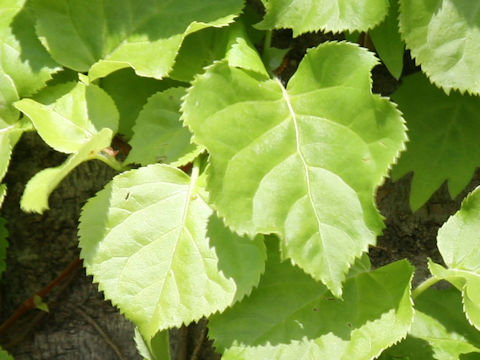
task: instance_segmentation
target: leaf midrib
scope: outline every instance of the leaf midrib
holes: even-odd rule
[[[322,247],[326,249],[326,245],[324,241],[324,238],[320,232],[322,222],[316,208],[312,193],[310,177],[309,172],[309,167],[307,163],[301,148],[300,139],[300,135],[295,111],[294,110],[290,101],[289,95],[279,79],[275,79],[280,88],[282,93],[282,96],[286,103],[293,122],[295,132],[296,146],[296,151],[303,165],[308,198],[317,222],[317,226],[319,234],[320,241],[322,242]],[[329,274],[332,274],[332,270],[329,261],[326,261],[326,265],[328,268]]]

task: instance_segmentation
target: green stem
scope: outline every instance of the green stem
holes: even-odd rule
[[[193,185],[196,181],[199,175],[199,170],[201,165],[201,161],[200,157],[198,157],[194,160],[191,173],[191,182]]]
[[[115,170],[120,172],[124,171],[128,168],[125,166],[111,155],[101,152],[92,156],[93,159],[96,159],[101,161],[105,163]]]
[[[263,48],[263,53],[265,53],[265,50],[271,47],[272,35],[272,30],[267,30],[265,34],[265,36]]]
[[[433,285],[439,281],[441,279],[434,277],[430,277],[424,281],[412,291],[412,299],[414,300],[426,290]]]

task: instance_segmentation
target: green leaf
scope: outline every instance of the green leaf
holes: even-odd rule
[[[137,327],[135,329],[134,340],[136,344],[139,353],[144,359],[149,360],[171,360],[170,354],[169,331],[167,330],[161,331],[154,335],[154,337],[149,341],[145,341]]]
[[[130,142],[132,148],[126,160],[127,163],[137,163],[144,165],[155,163],[160,161],[175,166],[183,165],[193,160],[203,149],[199,146],[191,143],[191,133],[183,124],[180,120],[180,115],[179,110],[182,98],[185,94],[185,88],[172,88],[161,92],[157,93],[148,99],[147,103],[140,113],[133,130],[134,134]]]
[[[172,86],[179,86],[179,83],[167,79],[160,81],[155,79],[137,76],[131,68],[118,70],[112,73],[101,80],[101,87],[112,97],[119,112],[119,127],[118,131],[128,139],[132,137],[133,133],[132,129],[140,111],[147,101],[147,99],[155,93],[166,89]]]
[[[301,271],[287,262],[280,262],[278,250],[270,245],[266,271],[258,286],[249,297],[220,314],[215,314],[209,322],[210,334],[214,339],[217,348],[226,350],[222,359],[273,359],[277,360],[298,358],[315,359],[371,359],[406,335],[413,319],[413,311],[410,299],[410,284],[413,268],[407,261],[400,261],[373,271],[360,272],[348,278],[344,286],[343,300],[335,299],[326,288]]]
[[[15,123],[10,125],[6,124],[2,124],[2,120],[0,118],[0,182],[3,179],[7,171],[13,149],[19,139],[21,135],[26,129],[26,122],[21,120]]]
[[[57,151],[68,153],[73,153],[78,151],[91,140],[94,135],[104,128],[108,128],[115,132],[117,131],[119,114],[113,101],[102,89],[93,84],[87,85],[80,82],[76,83],[70,82],[49,87],[38,94],[35,99],[23,99],[15,103],[15,107],[24,113],[30,118],[39,134],[46,143]]]
[[[24,129],[24,122],[18,120],[20,112],[14,108],[13,103],[24,96],[30,96],[42,87],[60,67],[54,62],[37,39],[34,29],[34,18],[28,6],[28,2],[20,0],[1,0],[0,5],[0,139],[0,182],[5,176],[13,149]]]
[[[373,201],[374,188],[383,181],[389,166],[402,148],[406,137],[402,119],[392,103],[370,92],[370,70],[376,62],[372,54],[352,44],[346,43],[325,43],[308,52],[286,89],[280,82],[246,70],[229,67],[225,62],[217,63],[196,79],[188,92],[182,109],[184,121],[194,133],[194,141],[206,147],[210,155],[211,170],[208,185],[212,202],[227,225],[240,233],[278,233],[283,239],[283,252],[308,273],[325,283],[337,297],[341,294],[341,284],[349,267],[375,240],[374,232],[379,233],[384,225]]]
[[[44,302],[43,298],[40,296],[35,294],[33,297],[33,303],[36,309],[38,309],[45,312],[49,312],[48,304]]]
[[[272,72],[281,66],[287,53],[291,50],[289,49],[291,48],[283,49],[272,47],[268,47],[263,50],[263,54],[262,55],[268,69],[268,70]]]
[[[209,220],[207,234],[210,240],[210,244],[216,251],[219,260],[218,266],[221,271],[226,277],[235,279],[237,289],[235,295],[234,302],[239,301],[245,296],[250,294],[253,288],[259,284],[261,274],[265,271],[266,253],[266,248],[264,243],[263,236],[258,235],[253,240],[243,237],[231,232],[218,217],[212,216]]]
[[[120,174],[83,207],[79,229],[81,254],[88,273],[94,275],[94,279],[105,294],[130,319],[138,326],[142,334],[148,339],[161,330],[187,323],[224,309],[232,303],[238,294],[245,294],[251,290],[243,287],[256,283],[263,268],[263,263],[258,261],[263,256],[242,257],[248,272],[239,271],[235,272],[223,271],[217,254],[242,250],[247,253],[253,249],[261,253],[261,239],[255,242],[247,239],[241,239],[225,229],[220,232],[221,238],[216,238],[214,249],[209,238],[217,236],[217,232],[207,228],[212,212],[201,195],[203,191],[197,187],[195,170],[191,178],[181,171],[166,165],[157,164]]]
[[[6,226],[7,220],[2,217],[0,217],[0,278],[1,280],[2,273],[5,271],[6,267],[6,257],[7,253],[8,243],[7,239],[9,234],[7,229]],[[5,191],[5,186],[1,184],[2,191]]]
[[[370,37],[379,56],[394,78],[398,80],[402,74],[403,64],[404,44],[400,36],[398,24],[398,4],[397,0],[390,0],[389,13],[383,22],[369,32]]]
[[[256,27],[263,30],[274,29],[289,28],[293,29],[293,36],[295,37],[303,33],[321,30],[326,32],[359,31],[365,31],[372,28],[383,20],[387,14],[388,8],[388,0],[340,0],[336,1],[324,0],[265,0],[266,12],[265,18]]]
[[[469,182],[473,175],[475,168],[480,165],[480,151],[476,134],[480,132],[480,123],[477,116],[480,111],[480,101],[478,97],[464,95],[454,92],[448,96],[442,91],[432,85],[428,81],[420,72],[405,78],[402,84],[392,96],[407,120],[410,140],[407,144],[407,151],[402,154],[397,164],[392,171],[393,178],[397,179],[410,171],[414,172],[410,195],[410,206],[414,211],[424,204],[443,182],[447,179],[450,194],[453,198],[460,193]]]
[[[5,197],[6,195],[7,188],[5,184],[0,184],[0,209],[2,205]]]
[[[35,19],[28,5],[29,1],[21,0],[1,0],[0,5],[0,118],[0,123],[5,122],[12,125],[18,118],[20,113],[11,105],[16,101],[23,97],[31,95],[44,86],[54,72],[60,70],[59,66],[54,62],[38,40],[34,30]]]
[[[216,60],[227,59],[228,63],[233,67],[240,67],[267,75],[264,65],[258,56],[254,47],[249,41],[245,27],[241,22],[237,22],[226,28],[208,28],[191,34],[186,37],[181,47],[172,71],[169,76],[175,79],[188,82],[192,81],[196,74],[202,73],[204,68]]]
[[[461,209],[444,224],[439,231],[437,241],[439,250],[448,269],[429,261],[429,268],[433,275],[441,279],[446,279],[462,291],[464,307],[468,320],[478,329],[480,329],[480,249],[478,245],[480,240],[480,187],[477,187],[462,203]]]
[[[406,339],[399,344],[385,351],[379,360],[394,359],[446,360],[459,359],[461,354],[476,353],[480,352],[480,333],[468,323],[463,313],[461,295],[455,288],[441,290],[429,289],[415,300],[415,319]]]
[[[89,71],[89,78],[93,80],[125,67],[132,67],[138,75],[162,79],[171,69],[177,53],[184,38],[188,34],[210,26],[224,26],[231,22],[243,7],[243,0],[208,0],[200,2],[193,0],[187,0],[180,2],[161,2],[150,0],[140,2],[133,0],[110,0],[87,2],[80,0],[36,0],[33,5],[38,16],[37,31],[46,47],[58,62],[79,72]]]
[[[402,35],[412,55],[420,65],[431,81],[443,88],[448,94],[451,89],[458,89],[462,93],[466,91],[472,94],[480,94],[480,59],[478,55],[480,51],[480,9],[477,1],[459,0],[430,0],[426,1],[408,0],[400,0],[400,11],[399,22]]]
[[[4,350],[0,348],[0,360],[14,360],[12,356],[10,355]]]
[[[80,147],[76,153],[70,155],[64,163],[58,167],[45,169],[37,173],[27,184],[20,203],[21,207],[24,211],[41,213],[45,210],[49,208],[48,203],[48,198],[50,194],[67,175],[77,166],[81,163],[98,157],[99,152],[110,145],[113,135],[110,129],[106,128],[91,137],[91,139]]]

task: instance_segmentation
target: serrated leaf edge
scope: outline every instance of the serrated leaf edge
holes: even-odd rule
[[[385,13],[383,17],[376,20],[376,22],[370,24],[366,27],[330,27],[327,25],[321,25],[297,32],[293,27],[284,26],[274,27],[257,27],[263,20],[263,19],[258,23],[253,25],[253,27],[259,30],[293,30],[293,37],[296,38],[302,35],[307,33],[324,32],[329,32],[333,34],[339,34],[346,31],[351,32],[359,31],[360,32],[366,32],[374,28],[384,21],[388,14],[389,6],[390,6],[388,1]],[[272,6],[270,2],[267,1],[265,11],[267,14],[269,10],[269,6]]]
[[[415,60],[415,65],[420,66],[423,72],[431,84],[437,88],[442,89],[445,93],[448,96],[452,90],[457,91],[462,95],[467,94],[473,96],[480,96],[480,89],[477,91],[468,88],[462,89],[458,87],[454,86],[449,87],[436,82],[434,75],[436,74],[431,74],[429,70],[425,69],[423,61],[424,60],[420,55],[419,57],[419,52],[411,48],[407,42],[405,31],[403,24],[401,20],[404,9],[403,1],[399,0],[399,12],[398,19],[399,32],[404,43],[407,49],[409,49],[413,59]]]
[[[369,91],[372,97],[376,97],[389,103],[401,121],[404,135],[401,149],[399,149],[390,161],[381,178],[374,187],[372,194],[372,200],[374,208],[378,210],[375,201],[376,194],[378,187],[382,185],[393,165],[397,163],[401,152],[405,151],[406,147],[406,143],[408,140],[406,123],[403,117],[403,113],[398,109],[398,105],[386,97],[372,93],[372,70],[376,64],[380,61],[376,55],[357,44],[342,40],[344,41],[328,41],[318,45],[324,47],[343,45],[342,44],[357,48],[366,54],[370,54],[375,61],[370,65],[369,74]],[[204,73],[196,75],[192,82],[190,87],[186,89],[185,95],[182,97],[180,110],[182,123],[188,127],[192,134],[191,141],[199,144],[196,140],[195,134],[189,125],[184,121],[185,105],[185,100],[189,95],[195,86],[196,82],[200,81],[202,76],[210,69],[213,68],[219,64],[223,63],[230,67],[226,59],[215,61],[204,68]],[[232,224],[224,215],[220,209],[212,202],[208,201],[207,203],[216,214],[222,220],[229,230],[241,236],[248,236],[251,240],[255,235],[250,233],[246,230],[243,231],[234,229]],[[358,253],[348,257],[343,271],[341,283],[345,281],[348,271],[353,265],[356,259],[360,258],[364,253],[368,253],[368,243]],[[264,81],[276,81],[280,87],[282,92],[282,98],[285,99],[286,88],[278,78],[272,79],[266,76]],[[277,235],[282,242],[285,242],[284,235],[277,231],[272,231],[267,234],[262,232],[263,235],[273,234]],[[298,267],[315,279],[314,275],[302,267],[298,266],[292,258],[287,256],[293,265]],[[319,46],[307,50],[307,53],[316,50]],[[282,251],[282,246],[279,250],[283,257],[287,257]],[[210,172],[207,171],[207,180],[211,177]],[[287,101],[290,113],[291,107],[290,102]],[[326,285],[323,277],[319,279]],[[341,297],[342,288],[337,296]]]
[[[205,317],[209,317],[216,313],[220,313],[250,295],[254,288],[258,287],[259,281],[255,284],[257,285],[252,286],[248,293],[246,293],[240,298],[236,300],[233,298],[231,303],[224,307],[225,308],[218,309],[212,312],[203,314],[196,317],[195,316],[187,319],[182,319],[182,322],[175,325],[176,326],[181,326],[190,324],[191,322],[195,322]],[[106,300],[110,300],[113,306],[118,309],[119,312],[127,318],[130,319],[130,317],[114,299],[109,296],[109,291],[106,291],[101,282],[89,266],[84,265],[84,267],[86,274],[93,277],[93,281],[91,282],[98,284],[98,289],[103,292]],[[154,166],[162,166],[170,168],[180,172],[191,179],[189,176],[179,169],[166,164],[150,164],[142,168],[146,168]],[[185,202],[190,204],[192,192],[195,190],[195,183],[190,181],[188,201]],[[113,177],[109,183],[113,183],[114,179],[123,176],[127,173],[134,171],[138,169],[133,169],[121,173]],[[88,199],[84,206],[84,207],[99,195],[99,193],[105,189],[101,189],[92,197]],[[80,215],[78,228],[80,228],[80,224],[83,223],[83,207]],[[222,270],[218,269],[219,273],[226,279],[232,279],[224,274]],[[80,258],[84,260],[84,252],[82,247],[80,253]],[[259,273],[258,279],[260,280],[265,271],[265,265],[263,271]],[[165,330],[169,328],[159,328],[158,331]],[[210,250],[212,248],[210,241],[209,243]],[[211,205],[206,202],[209,207]],[[211,239],[207,237],[208,240]]]
[[[339,337],[330,331],[317,337],[318,338],[311,339],[304,336],[299,340],[293,339],[289,343],[273,344],[269,341],[267,341],[263,344],[257,345],[251,345],[240,343],[236,340],[228,347],[223,350],[225,351],[233,347],[242,347],[246,348],[251,347],[270,347],[274,348],[280,345],[285,345],[287,346],[297,344],[301,344],[305,342],[310,342],[315,343],[315,341],[328,334],[332,334],[336,337]],[[414,302],[412,298],[412,281],[414,274],[413,270],[408,281],[408,297],[412,310],[412,314],[410,323],[405,332],[405,334],[396,341],[387,346],[380,349],[378,353],[372,356],[367,360],[373,360],[377,358],[382,352],[391,347],[399,343],[405,339],[408,335],[412,327],[415,315],[415,311]],[[361,329],[365,326],[381,319],[392,310],[395,310],[395,313],[397,313],[397,309],[393,308],[391,310],[386,312],[382,313],[380,317],[376,319],[372,320],[368,320],[357,329]],[[216,340],[213,334],[211,340],[216,344]],[[343,360],[345,354],[344,352],[338,360]],[[361,272],[353,277],[360,276]],[[217,345],[220,349],[224,347]],[[374,269],[367,272],[375,271]],[[410,266],[410,262],[406,261]]]
[[[196,145],[196,148],[192,151],[184,155],[175,161],[170,163],[166,163],[160,162],[164,164],[179,168],[186,165],[192,162],[201,154],[207,150],[201,145],[193,142],[193,134],[190,128],[186,126],[181,116],[181,110],[180,108],[178,113],[179,117],[179,122],[181,123],[182,127],[187,129],[191,135],[190,144]],[[139,112],[135,120],[135,124],[132,128],[132,132],[135,136],[135,129],[137,125],[137,121],[140,115],[153,97],[160,93],[173,89],[184,89],[185,93],[180,99],[180,105],[182,105],[185,97],[187,88],[182,86],[174,86],[168,88],[164,90],[158,91],[149,96],[146,100]],[[146,164],[141,166],[147,166],[152,164]],[[136,163],[130,161],[127,163]],[[129,142],[132,140],[130,138]]]

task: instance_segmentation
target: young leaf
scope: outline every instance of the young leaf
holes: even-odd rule
[[[293,36],[295,37],[303,33],[321,30],[326,32],[359,31],[365,31],[372,28],[383,20],[387,14],[388,8],[388,0],[340,0],[336,1],[322,0],[269,0],[264,2],[266,3],[266,15],[262,22],[256,25],[257,28],[266,30],[271,29],[289,28],[293,29]]]
[[[476,353],[480,352],[480,333],[467,322],[462,310],[462,301],[460,293],[454,288],[439,290],[429,288],[415,300],[415,316],[413,324],[406,339],[399,344],[385,351],[379,359],[384,360],[406,359],[439,360],[461,359],[460,354]]]
[[[450,281],[454,285],[462,291],[465,312],[468,319],[477,329],[480,329],[480,249],[478,245],[480,238],[480,187],[477,187],[463,202],[460,210],[447,221],[438,232],[438,247],[444,261],[448,268],[447,269],[430,261],[429,266],[430,270],[434,276]]]
[[[137,76],[131,68],[118,70],[112,73],[101,80],[101,87],[112,97],[119,112],[119,127],[118,132],[123,135],[128,139],[132,138],[133,133],[132,129],[140,111],[147,101],[147,99],[155,93],[166,89],[172,86],[179,86],[179,83],[167,79],[160,81],[150,78]]]
[[[433,0],[426,1],[408,0],[400,0],[400,11],[399,22],[402,35],[413,56],[430,79],[437,85],[441,87],[448,93],[452,89],[458,89],[462,94],[466,91],[472,94],[480,95],[480,59],[478,55],[480,51],[480,33],[478,29],[480,25],[480,12],[477,1]]]
[[[196,172],[190,178],[180,170],[165,165],[157,164],[120,174],[84,206],[79,227],[81,254],[88,273],[92,274],[107,297],[130,319],[137,325],[144,336],[149,339],[160,330],[190,322],[224,309],[233,302],[237,294],[248,293],[263,270],[262,256],[243,258],[247,272],[231,272],[222,270],[217,253],[234,252],[246,246],[250,251],[263,252],[261,238],[254,241],[240,238],[225,229],[221,233],[222,238],[216,240],[214,249],[209,238],[216,236],[216,232],[206,231],[212,211],[200,195],[202,191],[196,183]]]
[[[45,169],[37,173],[27,184],[20,203],[21,207],[24,211],[41,213],[45,210],[49,208],[48,203],[48,198],[51,193],[58,185],[76,166],[85,161],[95,158],[99,152],[110,145],[113,135],[111,129],[105,128],[96,134],[75,153],[70,155],[64,163],[58,167]]]
[[[2,273],[5,271],[6,267],[6,254],[8,246],[8,240],[7,242],[8,232],[8,231],[6,227],[7,220],[2,217],[0,217],[0,278],[1,280]],[[4,189],[4,187],[2,184],[2,188]]]
[[[101,88],[93,84],[87,85],[80,82],[76,83],[70,82],[49,87],[38,94],[35,99],[23,99],[15,103],[15,107],[24,113],[30,118],[39,134],[46,143],[57,151],[68,153],[73,153],[78,151],[91,140],[94,135],[104,128],[110,128],[114,133],[117,131],[119,114],[113,101]]]
[[[147,103],[140,113],[133,129],[134,135],[130,142],[132,148],[126,160],[127,163],[137,163],[144,165],[155,163],[160,161],[175,166],[183,165],[193,160],[203,149],[199,146],[191,143],[191,133],[183,124],[180,120],[180,115],[179,110],[182,98],[185,94],[185,88],[172,88],[161,92],[157,93],[148,99]]]
[[[398,80],[402,74],[403,64],[404,44],[399,34],[398,19],[398,4],[397,0],[390,0],[390,5],[388,14],[383,22],[369,32],[371,38],[378,54],[394,78]]]
[[[397,179],[410,171],[414,172],[410,195],[410,206],[414,211],[423,205],[444,181],[448,179],[448,185],[451,196],[455,197],[469,182],[473,175],[475,168],[480,165],[480,151],[476,134],[480,132],[480,123],[477,116],[480,111],[480,101],[478,97],[464,95],[454,92],[448,96],[442,91],[431,84],[420,72],[405,78],[402,84],[392,96],[407,120],[410,140],[407,144],[407,151],[402,154],[392,173],[393,178]]]
[[[10,124],[14,123],[19,118],[19,112],[11,105],[16,101],[25,96],[30,96],[44,86],[54,72],[60,70],[59,66],[54,62],[38,40],[34,30],[35,20],[26,0],[3,0],[0,5],[0,56],[1,60],[0,67],[0,119]]]
[[[392,103],[371,93],[369,71],[377,63],[372,54],[352,44],[344,43],[325,43],[308,52],[286,88],[277,80],[270,80],[260,74],[230,67],[224,62],[217,63],[196,79],[188,92],[183,105],[183,118],[194,134],[194,141],[206,147],[210,154],[211,169],[208,184],[212,202],[227,225],[240,233],[278,233],[283,238],[283,252],[313,277],[325,283],[336,296],[341,295],[341,284],[349,267],[375,240],[375,233],[381,232],[382,220],[373,202],[374,190],[386,174],[389,166],[403,147],[405,131],[401,117]]]
[[[304,356],[309,359],[371,359],[406,335],[413,319],[413,310],[410,298],[410,282],[414,268],[406,261],[400,261],[373,271],[360,272],[348,278],[344,286],[343,300],[335,299],[326,288],[288,262],[281,262],[276,248],[270,245],[266,271],[258,286],[249,297],[220,314],[214,314],[209,323],[210,333],[218,349],[226,349],[223,359],[266,359],[285,360]]]
[[[150,0],[139,2],[135,0],[107,0],[100,2],[95,1],[86,3],[82,0],[35,0],[34,9],[38,16],[37,31],[49,51],[58,62],[79,72],[89,71],[89,78],[93,80],[125,67],[132,67],[138,75],[161,79],[170,71],[184,37],[188,34],[210,26],[224,26],[231,22],[243,7],[243,0],[206,0],[199,2],[195,0],[188,0],[180,2],[161,2]]]

